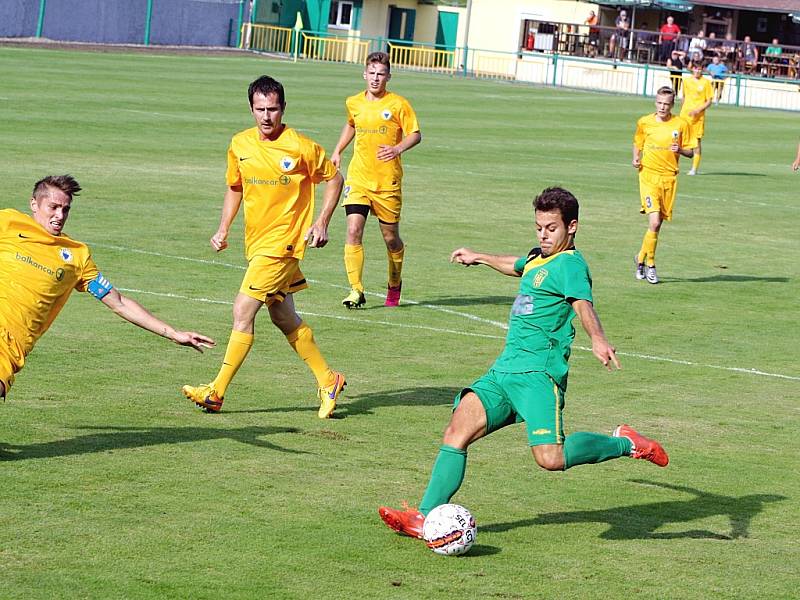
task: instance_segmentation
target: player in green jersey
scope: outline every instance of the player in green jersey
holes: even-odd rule
[[[461,247],[452,253],[451,261],[467,266],[484,264],[506,275],[521,278],[519,293],[512,307],[505,349],[487,373],[457,395],[454,409],[419,510],[380,507],[379,514],[386,524],[397,532],[420,538],[425,515],[435,507],[449,502],[461,485],[465,472],[468,446],[492,432],[518,422],[526,422],[529,446],[538,465],[549,471],[559,471],[583,464],[597,463],[624,456],[646,459],[661,467],[668,465],[668,456],[660,444],[639,434],[628,425],[619,425],[611,435],[577,432],[565,437],[561,417],[567,385],[568,361],[575,332],[572,321],[576,313],[591,340],[593,354],[609,371],[620,366],[614,348],[608,341],[593,306],[589,268],[581,254],[573,245],[578,225],[578,200],[564,188],[553,187],[544,190],[534,201],[536,232],[540,246],[523,257],[480,253]]]

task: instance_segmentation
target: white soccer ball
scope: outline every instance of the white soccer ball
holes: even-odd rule
[[[455,504],[443,504],[430,511],[424,522],[422,531],[424,539],[431,550],[435,553],[443,555],[459,555],[467,553],[475,542],[477,531],[475,520],[469,511],[462,506]]]

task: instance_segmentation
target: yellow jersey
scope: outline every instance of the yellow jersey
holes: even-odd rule
[[[685,76],[682,87],[683,91],[683,99],[680,116],[691,123],[700,119],[704,118],[705,110],[694,117],[690,117],[688,113],[702,106],[712,99],[714,95],[713,88],[710,81],[704,77],[696,78],[692,76]]]
[[[643,168],[660,175],[674,176],[679,172],[678,165],[679,154],[670,150],[670,146],[676,142],[682,147],[690,140],[689,124],[680,117],[673,115],[666,121],[659,121],[655,113],[651,113],[640,118],[637,122],[637,126],[634,138],[634,145],[643,152],[641,162]]]
[[[0,210],[0,310],[0,328],[6,329],[20,346],[15,350],[24,357],[31,351],[36,342],[48,329],[66,302],[72,290],[85,291],[90,282],[98,276],[98,270],[86,245],[63,234],[56,236],[51,235],[30,216],[13,209]]]
[[[233,135],[227,154],[226,182],[230,186],[242,186],[245,224],[245,253],[248,260],[257,255],[281,258],[302,258],[305,250],[304,236],[311,225],[314,214],[314,196],[315,184],[332,179],[338,171],[326,156],[324,149],[315,142],[286,125],[276,140],[261,140],[256,126]]]
[[[353,157],[348,169],[347,182],[365,188],[370,191],[392,191],[400,189],[403,172],[400,156],[390,161],[381,161],[376,157],[380,145],[396,145],[406,136],[420,130],[416,115],[409,102],[404,98],[391,92],[386,92],[384,96],[377,100],[368,100],[365,91],[347,98],[346,103],[347,118],[349,125],[355,129],[355,140]]]

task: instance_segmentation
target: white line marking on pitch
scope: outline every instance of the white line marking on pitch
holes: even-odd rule
[[[160,113],[160,112],[131,109],[120,108],[122,109],[116,109],[122,112],[126,112],[145,115],[179,119],[190,119],[193,121],[199,120],[206,121],[214,121],[214,118],[198,116],[193,114],[189,115]]]
[[[795,381],[800,381],[800,377],[766,372],[760,370],[700,363],[679,359],[634,353],[618,352],[619,356],[628,356],[641,359],[690,366],[694,366],[739,373],[769,377]],[[366,319],[298,311],[301,314],[323,318],[329,318],[347,321],[366,322],[372,324],[453,334],[494,339],[502,339],[506,337],[418,325],[383,321],[375,321]],[[97,243],[92,245],[100,247],[181,260],[234,268],[244,270],[243,266],[216,261],[172,255],[120,246]],[[506,324],[457,311],[404,299],[402,302],[463,317],[507,330]],[[195,298],[168,293],[152,292],[142,290],[118,288],[122,291],[147,294],[171,298],[216,304],[233,305],[231,301],[222,301],[204,298]],[[313,283],[317,283],[337,288],[349,289],[344,286],[309,279]],[[591,348],[576,346],[579,350],[591,352]],[[370,293],[368,294],[383,298],[382,294]]]

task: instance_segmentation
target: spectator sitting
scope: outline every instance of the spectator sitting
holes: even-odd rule
[[[751,40],[750,36],[745,36],[740,51],[740,63],[741,67],[740,69],[747,73],[753,73],[758,61],[758,57],[759,55],[757,47]]]
[[[660,29],[660,51],[659,60],[666,62],[671,57],[672,51],[676,49],[676,42],[680,35],[680,27],[674,23],[674,19],[672,16],[668,16],[665,24],[662,25]]]
[[[682,74],[684,66],[680,53],[676,50],[672,50],[670,57],[667,59],[666,64],[670,71],[670,78],[675,95],[679,97],[682,80]]]
[[[688,51],[688,56],[691,63],[702,63],[707,44],[704,31],[700,30],[697,35],[691,40]]]
[[[766,50],[764,56],[764,61],[769,64],[768,73],[762,73],[767,74],[771,77],[774,77],[778,69],[778,65],[782,63],[782,48],[779,44],[778,38],[773,38],[772,43]]]
[[[722,60],[728,65],[735,65],[737,45],[732,36],[732,32],[727,32],[725,38],[725,39],[720,48],[720,55]]]
[[[721,98],[723,90],[725,77],[728,71],[728,69],[725,64],[721,62],[720,57],[715,55],[712,59],[712,62],[707,66],[707,70],[712,78],[712,87],[714,91],[714,102],[718,104]]]

